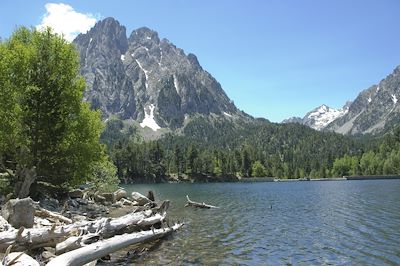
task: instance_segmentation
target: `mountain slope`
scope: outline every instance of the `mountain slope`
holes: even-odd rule
[[[349,104],[348,102],[343,108],[337,109],[331,108],[325,105],[320,106],[307,113],[303,118],[295,117],[284,120],[282,123],[297,123],[305,125],[317,130],[322,130],[329,124],[333,121],[341,117],[347,113]]]
[[[142,127],[148,127],[154,130],[167,127],[173,129],[181,127],[188,116],[197,113],[206,115],[215,114],[227,117],[240,117],[246,115],[238,110],[222,89],[220,84],[207,72],[200,65],[195,55],[191,54],[186,55],[183,50],[178,48],[165,39],[160,40],[156,32],[147,28],[141,28],[133,31],[128,39],[126,35],[126,28],[113,18],[107,18],[97,23],[87,34],[80,34],[74,41],[80,54],[81,73],[87,81],[87,87],[85,93],[85,99],[90,102],[94,108],[101,109],[104,117],[116,116],[121,119],[132,119],[138,121]]]
[[[374,85],[367,89],[361,92],[351,105],[350,105],[347,113],[343,116],[337,119],[327,126],[326,129],[343,134],[361,134],[372,133],[372,134],[384,132],[392,128],[400,122],[400,108],[398,100],[400,97],[400,65],[395,70],[377,85]]]

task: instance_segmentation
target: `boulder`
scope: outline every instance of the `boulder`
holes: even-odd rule
[[[116,202],[115,198],[115,194],[113,193],[103,193],[100,195],[104,197],[106,202],[113,203],[114,203]]]
[[[115,197],[115,201],[118,201],[123,198],[127,198],[127,194],[126,190],[120,188],[119,190],[118,188],[118,190],[114,192]]]
[[[59,201],[56,199],[49,198],[51,199],[45,198],[47,199],[40,200],[39,205],[40,203],[40,206],[48,210],[53,211],[58,211],[60,207]]]
[[[133,201],[135,201],[139,203],[139,205],[144,205],[151,202],[151,200],[150,200],[145,196],[137,192],[132,192],[131,196]]]
[[[23,266],[28,266],[26,265],[33,266],[40,266],[40,264],[35,260],[31,257],[27,255],[24,253],[21,254],[21,252],[13,252],[9,254],[4,258],[4,265]]]
[[[81,205],[88,205],[89,204],[89,200],[85,199],[81,199],[80,198],[76,199],[76,202],[80,204]]]
[[[85,193],[81,190],[79,189],[75,189],[77,190],[70,191],[69,194],[70,198],[82,198],[84,194]]]
[[[23,199],[11,199],[3,206],[2,211],[2,215],[7,222],[16,228],[23,226],[26,228],[32,228],[34,223],[34,218],[35,210],[34,203],[32,199],[28,197]]]

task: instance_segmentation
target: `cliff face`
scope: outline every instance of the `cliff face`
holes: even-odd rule
[[[398,100],[400,97],[400,65],[389,75],[377,85],[374,85],[367,89],[361,92],[348,108],[348,112],[343,116],[337,119],[327,126],[327,130],[332,130],[339,133],[346,134],[353,134],[379,133],[390,129],[400,122],[400,109]]]
[[[87,81],[87,87],[85,93],[85,99],[91,103],[93,108],[101,109],[104,118],[114,115],[122,119],[134,119],[146,126],[148,121],[160,127],[177,128],[182,126],[185,116],[197,113],[206,115],[213,114],[229,116],[239,116],[243,115],[227,96],[217,81],[201,67],[195,55],[191,54],[186,55],[183,50],[178,48],[165,39],[160,40],[156,31],[146,28],[141,28],[133,31],[128,39],[126,35],[126,29],[113,18],[108,18],[98,22],[87,34],[80,34],[74,41],[80,54],[81,73]]]

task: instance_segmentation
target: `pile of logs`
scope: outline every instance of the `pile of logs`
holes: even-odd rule
[[[11,200],[3,205],[0,220],[0,253],[4,253],[3,260],[0,259],[0,265],[82,265],[93,262],[93,266],[98,259],[134,244],[139,244],[165,237],[180,228],[184,224],[178,223],[170,226],[168,221],[167,212],[169,205],[169,201],[165,201],[159,204],[138,193],[134,192],[130,200],[124,197],[117,200],[122,204],[127,201],[133,210],[127,214],[116,218],[100,217],[93,220],[87,219],[82,219],[82,215],[78,215],[81,219],[69,218],[59,213],[45,209],[29,198]],[[33,222],[20,216],[33,211],[34,215]]]

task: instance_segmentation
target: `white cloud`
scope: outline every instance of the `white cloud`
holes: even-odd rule
[[[35,27],[40,30],[45,28],[49,26],[58,34],[63,34],[66,40],[71,41],[80,33],[86,33],[89,29],[95,25],[97,18],[93,14],[87,13],[86,14],[77,12],[69,5],[61,3],[48,3],[45,5],[46,11],[42,18],[41,24]]]

